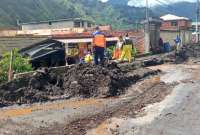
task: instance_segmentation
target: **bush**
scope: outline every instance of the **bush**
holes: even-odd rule
[[[28,58],[24,58],[18,53],[17,49],[14,49],[13,52],[13,63],[12,65],[14,74],[15,73],[21,73],[30,71],[34,70],[32,68],[32,66],[29,62]],[[1,60],[0,61],[0,83],[4,82],[8,80],[8,74],[10,62],[10,52],[6,52],[3,56]]]

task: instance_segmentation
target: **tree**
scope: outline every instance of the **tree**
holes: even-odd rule
[[[12,62],[13,72],[16,73],[21,73],[30,71],[34,70],[32,68],[32,66],[29,62],[29,59],[28,58],[24,58],[19,54],[17,49],[14,49],[13,52],[13,64]],[[10,56],[11,58],[10,52],[6,52],[3,56],[1,60],[0,61],[0,83],[4,82],[8,80],[8,74],[10,62]]]

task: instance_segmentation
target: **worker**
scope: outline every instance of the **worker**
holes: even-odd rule
[[[123,38],[121,35],[119,38],[119,41],[117,42],[116,49],[114,50],[112,59],[120,59],[121,54],[121,50],[123,42]]]
[[[104,34],[102,34],[104,33],[100,31],[99,27],[96,27],[96,32],[93,33],[93,45],[94,61],[97,66],[99,63],[99,58],[100,60],[100,64],[103,64],[104,62],[104,53],[106,46],[106,39]]]
[[[159,41],[159,45],[158,52],[161,53],[165,52],[165,49],[163,40],[160,36]]]
[[[89,50],[85,57],[84,61],[86,62],[84,63],[92,63],[93,59],[92,55],[90,51]]]
[[[130,64],[132,61],[132,55],[133,43],[131,39],[130,40],[128,33],[124,39],[124,41],[122,47],[122,53],[120,59],[120,61],[124,61],[124,59],[127,59]]]
[[[178,52],[180,50],[181,46],[181,38],[177,35],[176,39],[174,40],[176,47],[176,52]]]

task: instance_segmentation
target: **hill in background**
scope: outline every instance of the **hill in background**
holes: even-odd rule
[[[152,9],[154,13],[155,13],[159,16],[166,14],[175,14],[175,15],[187,17],[193,20],[197,19],[196,18],[196,3],[186,2],[177,2],[179,3],[175,3],[167,6],[168,5],[159,5],[153,8]]]
[[[56,19],[72,18],[77,17],[95,21],[98,24],[110,24],[116,29],[133,29],[136,25],[135,23],[140,21],[145,18],[145,8],[135,7],[131,7],[127,5],[128,0],[111,0],[107,3],[103,3],[98,0],[0,0],[0,27],[12,27],[16,26],[18,20],[22,22],[42,21]],[[175,4],[167,6],[162,6],[162,5],[152,8],[151,16],[160,16],[169,13],[188,17],[194,20],[195,16],[195,4],[186,2],[180,2]]]
[[[125,4],[121,5],[116,4],[115,6],[110,3],[103,3],[96,0],[0,0],[0,27],[5,27],[16,26],[17,20],[21,22],[42,21],[52,19],[58,19],[78,17],[96,21],[97,24],[112,24],[113,27],[117,29],[123,29],[130,28],[134,27],[134,21],[139,19],[143,19],[145,11],[144,8],[140,8],[130,7]],[[117,0],[112,0],[115,1]]]

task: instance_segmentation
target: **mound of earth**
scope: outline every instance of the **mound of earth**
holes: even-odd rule
[[[187,44],[189,45],[184,45],[181,49],[176,55],[176,63],[182,63],[186,61],[190,58],[195,59],[193,58],[197,59],[200,58],[200,44]]]
[[[14,80],[11,82],[4,84],[0,86],[0,105],[4,106],[16,104],[26,104],[30,103],[48,101],[57,98],[61,99],[62,97],[66,98],[77,97],[87,98],[94,97],[101,97],[116,96],[124,93],[127,87],[128,87],[139,80],[147,76],[157,74],[159,71],[153,71],[149,69],[143,68],[135,70],[130,70],[130,68],[125,69],[121,70],[117,65],[118,64],[112,63],[114,64],[109,64],[103,67],[102,66],[88,65],[90,64],[77,65],[66,70],[63,74],[59,74],[47,69],[41,72],[38,72],[30,78],[25,77],[20,79]]]

